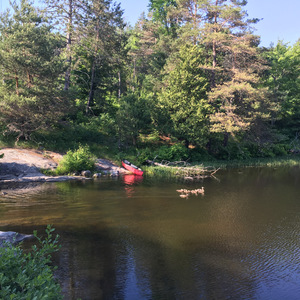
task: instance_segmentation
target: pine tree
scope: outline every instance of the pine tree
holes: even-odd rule
[[[177,56],[172,63],[174,67],[164,79],[165,85],[159,97],[159,103],[161,111],[165,111],[165,120],[163,125],[166,133],[171,133],[172,135],[185,142],[187,147],[191,142],[195,145],[204,146],[207,142],[209,127],[209,122],[208,117],[212,107],[208,103],[207,96],[208,82],[203,71],[198,67],[202,64],[203,51],[199,46],[189,45],[183,45]]]
[[[60,35],[51,32],[52,28],[46,22],[42,14],[36,9],[26,0],[22,0],[19,6],[13,2],[13,16],[8,13],[1,15],[0,24],[0,66],[3,71],[0,92],[0,103],[1,119],[10,131],[18,132],[18,138],[22,136],[28,138],[32,132],[39,128],[43,128],[56,120],[63,112],[64,102],[57,92],[58,82],[59,77],[64,70],[62,61],[59,55],[60,49],[62,49],[63,45]]]
[[[224,145],[227,145],[228,136],[240,132],[248,131],[254,125],[256,120],[268,117],[266,110],[266,101],[265,90],[259,88],[259,75],[264,69],[264,61],[260,58],[257,46],[258,44],[258,38],[252,34],[252,30],[251,26],[258,21],[257,19],[247,20],[247,14],[244,8],[247,3],[246,0],[241,1],[233,0],[229,1],[221,0],[205,1],[204,8],[206,12],[206,19],[203,29],[201,33],[202,37],[200,41],[206,48],[210,54],[204,67],[210,74],[210,86],[209,101],[216,111],[210,118],[212,124],[211,131],[224,133]]]
[[[125,25],[122,18],[123,13],[119,5],[113,5],[111,0],[102,0],[100,1],[93,0],[85,2],[84,12],[79,21],[76,33],[76,40],[77,44],[75,49],[78,61],[78,68],[83,70],[89,74],[88,84],[89,83],[88,95],[86,105],[86,113],[90,113],[93,105],[95,104],[95,97],[96,93],[101,94],[100,98],[104,99],[108,92],[112,92],[112,85],[109,86],[108,80],[112,82],[112,77],[117,81],[118,88],[113,90],[119,90],[121,83],[119,82],[125,55],[124,47],[125,43],[125,38],[124,29]],[[117,93],[120,95],[120,91]]]
[[[55,26],[59,32],[63,33],[65,38],[65,56],[67,67],[65,73],[64,90],[68,91],[71,85],[72,58],[72,48],[74,40],[75,23],[77,23],[79,15],[82,11],[82,0],[44,0],[46,5],[45,12],[52,21]]]
[[[168,10],[179,26],[172,45],[172,52],[176,53],[183,45],[192,44],[206,49],[200,53],[201,59],[198,66],[202,71],[202,76],[207,78],[209,82],[208,91],[208,101],[214,112],[209,116],[210,122],[210,131],[224,134],[224,145],[226,145],[229,135],[234,135],[238,132],[246,132],[253,127],[258,119],[265,119],[269,116],[267,111],[268,103],[265,94],[266,90],[259,88],[259,76],[265,68],[265,62],[259,57],[258,44],[258,37],[252,34],[252,25],[256,23],[258,19],[248,19],[244,8],[248,1],[226,0],[177,0],[175,5]],[[166,73],[171,72],[176,62],[169,61],[165,69]],[[165,4],[162,8],[167,9]],[[202,85],[201,80],[198,85]]]

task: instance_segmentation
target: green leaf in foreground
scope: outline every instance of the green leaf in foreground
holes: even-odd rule
[[[52,234],[54,230],[49,224],[46,230],[47,235],[45,239],[38,237],[36,231],[34,234],[39,242],[39,246],[35,245],[33,246],[31,251],[27,253],[22,249],[21,245],[15,245],[8,243],[3,247],[0,248],[0,299],[12,299],[16,300],[27,299],[51,299],[56,300],[63,299],[60,286],[53,277],[53,268],[51,265],[51,254],[59,249],[58,242],[58,234],[54,238]]]

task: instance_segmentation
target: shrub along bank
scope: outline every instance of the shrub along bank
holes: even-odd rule
[[[54,268],[51,264],[51,254],[59,249],[58,242],[58,235],[54,238],[53,233],[54,229],[48,225],[46,229],[47,238],[43,239],[37,236],[37,232],[33,232],[39,243],[38,247],[35,244],[29,252],[24,251],[21,244],[15,245],[7,243],[4,247],[0,247],[0,299],[10,299],[14,300],[33,299],[50,299],[56,300],[63,299],[60,286],[54,278],[53,273]]]

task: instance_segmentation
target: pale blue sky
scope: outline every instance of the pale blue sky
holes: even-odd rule
[[[246,9],[248,12],[250,18],[259,18],[263,19],[255,26],[257,29],[256,34],[261,36],[261,46],[269,46],[271,42],[276,44],[278,40],[282,40],[287,43],[294,44],[300,37],[300,0],[249,0]],[[114,0],[117,2],[121,2],[121,5],[124,10],[124,18],[133,26],[143,11],[147,13],[149,0]],[[0,10],[3,11],[8,6],[9,0],[0,0]]]
[[[287,43],[288,41],[292,46],[300,37],[300,0],[248,0],[248,3],[246,7],[250,18],[257,18],[264,19],[254,26],[258,29],[255,33],[261,37],[261,46],[269,46],[271,42],[276,44],[278,40],[282,40]],[[125,10],[124,15],[126,20],[132,24],[133,26],[143,11],[147,12],[148,0],[120,0],[122,8]]]

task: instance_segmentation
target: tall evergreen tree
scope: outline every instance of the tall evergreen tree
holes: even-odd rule
[[[65,41],[65,45],[64,54],[66,62],[67,67],[65,72],[64,89],[66,91],[68,91],[71,85],[72,81],[71,77],[72,73],[73,65],[77,63],[73,61],[73,49],[76,45],[76,39],[75,34],[77,27],[80,22],[81,16],[86,13],[86,0],[43,0],[46,5],[44,10],[49,20],[51,20],[56,29],[64,35]]]
[[[185,44],[201,45],[206,50],[200,54],[202,58],[199,62],[199,68],[203,70],[203,76],[209,79],[208,96],[209,103],[214,109],[214,113],[210,115],[211,132],[224,133],[224,143],[226,146],[229,135],[233,135],[238,132],[246,132],[255,124],[255,120],[262,119],[268,116],[266,108],[267,104],[264,89],[259,89],[259,75],[265,68],[263,60],[259,57],[258,46],[258,37],[252,34],[252,25],[256,23],[258,19],[248,19],[244,8],[248,1],[226,0],[177,0],[175,5],[170,11],[180,27],[177,31],[177,35],[174,41],[172,49],[175,53]],[[177,62],[169,60],[166,73],[172,72]],[[167,7],[158,1],[154,4],[161,4],[162,9]]]
[[[159,104],[161,111],[165,111],[165,118],[163,124],[165,133],[171,133],[172,135],[185,142],[187,147],[190,143],[201,146],[206,145],[209,131],[209,121],[208,116],[211,111],[211,107],[208,102],[207,97],[208,82],[202,69],[199,67],[202,63],[203,51],[199,46],[189,45],[183,45],[173,63],[175,66],[164,79],[165,86],[159,96]]]
[[[248,2],[245,0],[241,1],[233,0],[229,1],[221,0],[205,1],[203,8],[206,12],[205,24],[201,33],[202,37],[200,41],[207,49],[210,54],[207,63],[204,67],[209,70],[210,76],[210,84],[211,90],[209,94],[210,103],[214,106],[216,112],[211,116],[212,132],[220,132],[224,133],[224,145],[227,144],[228,135],[233,135],[238,132],[244,132],[250,129],[254,125],[256,120],[267,116],[265,105],[266,98],[263,89],[258,89],[259,75],[264,68],[264,64],[259,55],[257,46],[258,44],[258,38],[252,34],[252,24],[257,22],[257,19],[247,19],[247,12],[243,9]]]
[[[91,0],[85,2],[84,14],[81,16],[76,33],[78,62],[79,68],[84,69],[89,75],[89,84],[88,95],[86,105],[86,111],[88,114],[95,103],[95,92],[101,92],[100,98],[104,98],[111,88],[106,84],[115,80],[119,81],[122,67],[124,61],[125,53],[124,49],[125,43],[125,38],[124,29],[125,25],[122,17],[123,13],[119,5],[113,4],[111,0]],[[113,90],[118,90],[120,86],[118,88]]]
[[[176,7],[177,5],[176,0],[150,0],[149,7],[149,11],[152,12],[153,16],[153,21],[155,21],[159,22],[164,30],[169,35],[175,36],[176,34],[177,25],[176,22],[176,18],[173,18],[171,13],[169,13],[173,10],[171,9]]]
[[[0,21],[0,66],[3,71],[0,89],[0,103],[1,119],[9,128],[12,131],[18,132],[19,136],[29,137],[31,132],[48,125],[59,117],[63,112],[64,102],[57,92],[58,82],[59,77],[63,71],[63,62],[58,54],[63,47],[63,43],[60,35],[52,32],[52,27],[47,24],[46,20],[40,12],[34,8],[32,4],[26,0],[22,0],[20,4],[12,3],[13,16],[8,13],[1,15]]]
[[[168,43],[168,38],[164,39],[159,31],[160,25],[151,19],[149,20],[144,16],[139,19],[134,29],[130,33],[129,42],[127,46],[129,50],[128,54],[131,59],[132,64],[131,79],[130,83],[133,90],[138,87],[139,89],[146,88],[150,84],[150,89],[155,88],[155,84],[151,84],[151,81],[155,82],[159,81],[160,73],[167,59],[169,50]]]

